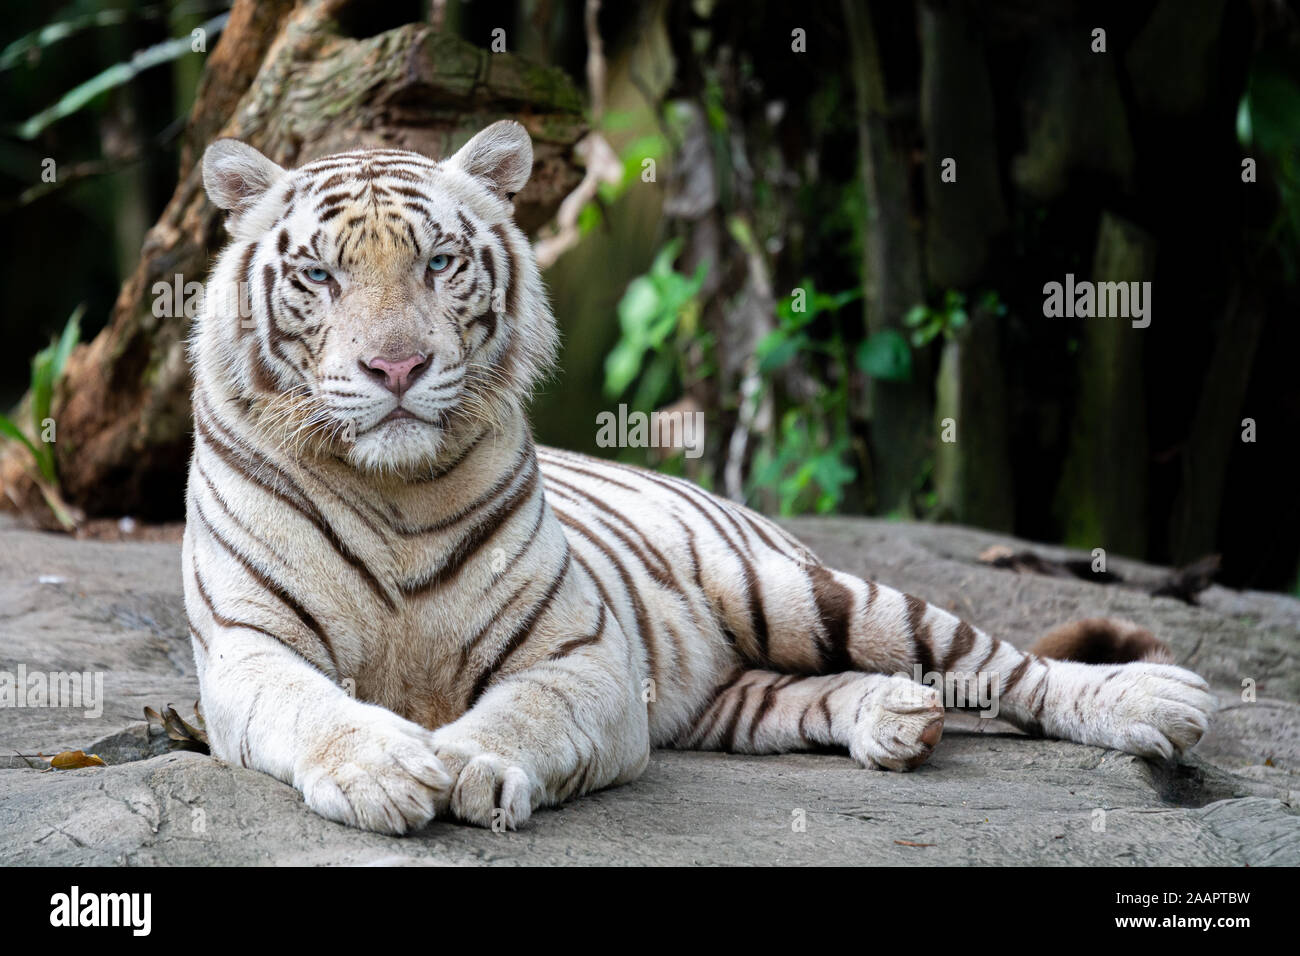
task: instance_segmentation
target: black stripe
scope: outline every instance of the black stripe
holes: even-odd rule
[[[930,628],[923,620],[928,607],[925,602],[909,594],[904,595],[908,609],[908,623],[917,661],[920,665],[923,674],[934,672],[935,668],[934,654],[930,639]]]
[[[206,405],[206,399],[196,390],[194,410],[197,434],[209,443],[227,465],[242,477],[293,508],[309,521],[334,549],[357,573],[389,610],[396,610],[397,605],[365,562],[343,541],[324,515],[300,486],[292,478],[269,459],[229,433],[225,433],[228,442],[221,441],[208,427],[209,423],[220,431],[225,432]],[[280,487],[269,483],[264,476],[268,473],[278,480]],[[345,501],[355,512],[355,507]]]
[[[543,481],[549,486],[555,486],[554,490],[559,496],[572,502],[581,509],[586,502],[586,516],[593,518],[619,540],[644,566],[648,574],[660,584],[671,587],[678,591],[682,590],[672,575],[666,558],[637,528],[603,502],[578,488],[551,476],[546,476]],[[635,542],[628,533],[610,523],[604,516],[614,519],[640,538],[641,544]],[[646,549],[650,552],[654,559],[652,563]]]
[[[753,566],[724,529],[713,517],[679,488],[665,482],[660,482],[653,473],[643,472],[611,462],[600,462],[605,465],[633,473],[668,489],[688,504],[710,524],[735,555],[741,566],[742,574],[746,582],[746,591],[750,607],[751,635],[756,646],[751,656],[760,664],[768,664],[768,625],[763,606],[761,586]],[[539,449],[539,454],[545,454],[551,464],[572,470],[581,470],[561,459],[557,460],[552,449]]]
[[[598,549],[613,567],[621,582],[633,611],[640,643],[645,653],[647,670],[657,689],[660,682],[658,656],[653,645],[653,633],[651,621],[639,594],[633,585],[631,577],[614,552],[579,522],[557,512],[557,519],[567,528],[571,528]],[[579,555],[579,562],[598,585],[605,603],[610,603],[609,596],[600,585],[599,579]]]
[[[826,643],[820,647],[822,673],[852,670],[853,666],[850,650],[850,625],[854,604],[852,591],[838,580],[830,570],[818,565],[806,569],[808,574]]]
[[[464,534],[439,565],[419,580],[412,582],[403,582],[400,589],[409,597],[419,597],[455,579],[471,559],[505,526],[521,507],[533,498],[537,488],[538,473],[535,459],[516,488],[511,489],[487,515]]]
[[[286,590],[255,564],[252,559],[216,529],[204,513],[202,507],[196,497],[193,501],[196,515],[211,537],[240,564],[256,582],[288,608],[299,620],[321,643],[335,672],[339,672],[338,662],[331,643],[323,629],[312,615]],[[228,504],[217,498],[219,504],[228,511]],[[291,647],[283,638],[277,637],[285,645]]]
[[[548,588],[542,598],[526,618],[517,625],[498,652],[493,661],[483,670],[475,681],[466,708],[472,708],[497,673],[532,634],[536,623],[549,607],[563,582],[569,574],[572,564],[572,555],[566,547],[563,564],[560,571]]]
[[[606,618],[606,608],[603,602],[599,608],[598,619],[592,634],[572,639],[566,642],[550,655],[549,660],[555,660],[565,657],[581,647],[600,641],[604,634]]]

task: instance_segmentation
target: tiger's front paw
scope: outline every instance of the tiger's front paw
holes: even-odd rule
[[[450,790],[453,779],[435,755],[431,732],[383,708],[360,703],[343,719],[329,729],[302,759],[295,773],[295,784],[312,810],[331,820],[367,830],[391,834],[402,834],[420,829],[434,817],[438,807]]]
[[[935,688],[921,684],[903,676],[891,676],[880,680],[859,705],[849,749],[850,755],[865,767],[903,771],[912,770],[927,760],[942,736],[945,712],[941,696]]]
[[[515,830],[529,819],[533,808],[535,788],[528,772],[503,756],[486,750],[474,742],[438,735],[435,746],[438,758],[455,781],[440,809],[465,822],[498,830],[504,829]]]

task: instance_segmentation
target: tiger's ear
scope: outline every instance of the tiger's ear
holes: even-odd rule
[[[208,146],[203,156],[203,181],[208,196],[215,205],[236,217],[245,212],[284,174],[285,170],[251,146],[237,140],[228,138],[217,140]]]
[[[491,190],[507,199],[511,199],[523,189],[531,174],[533,163],[533,151],[529,134],[519,122],[504,119],[487,127],[474,136],[451,159],[449,163],[481,181]]]

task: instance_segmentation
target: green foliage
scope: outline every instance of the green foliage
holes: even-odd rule
[[[34,139],[51,124],[79,111],[103,93],[129,82],[145,70],[177,59],[192,52],[192,38],[189,34],[156,44],[135,53],[129,61],[115,64],[65,93],[56,103],[20,124],[14,131],[15,135],[24,140]],[[212,43],[228,21],[229,14],[222,14],[205,22],[201,27],[207,35],[207,42]],[[14,49],[12,45],[5,52],[4,56],[9,56]]]
[[[848,463],[852,454],[848,393],[849,377],[848,347],[833,317],[846,305],[862,297],[861,288],[835,293],[820,293],[809,278],[777,305],[777,327],[758,344],[759,373],[765,390],[776,390],[778,378],[792,361],[816,356],[832,370],[831,376],[817,376],[813,398],[783,411],[776,434],[766,436],[756,451],[747,491],[751,497],[765,492],[774,496],[780,514],[787,516],[811,511],[822,514],[834,511],[843,501],[845,490],[857,477],[856,469]],[[829,329],[829,334],[815,332],[819,328]]]
[[[897,382],[910,382],[912,371],[911,352],[906,340],[897,330],[885,329],[870,336],[860,344],[856,356],[856,364],[859,369],[871,377],[886,381]]]
[[[805,279],[801,287],[777,304],[778,326],[760,341],[757,350],[761,373],[768,374],[779,369],[804,350],[826,351],[808,332],[808,326],[821,315],[835,312],[845,305],[860,298],[862,294],[860,289],[834,294],[821,293],[816,290],[811,279]]]
[[[622,164],[622,176],[617,182],[602,181],[597,187],[596,200],[586,203],[579,212],[578,221],[579,236],[585,236],[603,221],[602,205],[612,204],[621,198],[632,184],[639,181],[642,175],[644,162],[649,159],[657,164],[670,154],[670,145],[665,135],[656,132],[635,137],[623,147],[619,158]],[[601,131],[608,134],[620,132],[636,127],[638,118],[635,113],[628,111],[608,111],[601,120]]]
[[[24,62],[30,62],[42,56],[47,49],[82,32],[99,27],[119,26],[135,20],[148,20],[197,15],[231,4],[218,0],[172,0],[131,9],[127,6],[102,8],[104,4],[98,0],[76,0],[58,11],[58,19],[9,43],[0,53],[0,72],[11,69]]]
[[[915,305],[904,317],[904,324],[913,330],[911,337],[912,344],[921,349],[940,336],[951,341],[969,322],[965,293],[950,289],[945,293],[942,305],[936,309],[924,304]],[[980,295],[978,309],[982,311],[1000,316],[1005,314],[1006,308],[996,292],[990,291]]]
[[[681,354],[698,336],[700,307],[698,295],[707,274],[707,264],[702,262],[691,277],[674,271],[673,265],[683,243],[678,239],[666,244],[657,255],[648,273],[631,280],[618,306],[620,338],[606,359],[604,388],[608,397],[617,399],[637,384],[631,403],[634,410],[653,411],[681,384]]]
[[[91,27],[117,25],[128,22],[132,13],[124,9],[107,9],[75,14],[27,34],[8,44],[0,54],[0,71],[12,69],[22,61],[38,55],[46,48]]]
[[[1268,235],[1268,244],[1278,250],[1291,282],[1300,271],[1300,86],[1286,69],[1265,63],[1256,66],[1251,72],[1246,93],[1240,102],[1237,117],[1237,134],[1242,146],[1256,149],[1271,166],[1280,195],[1280,211]]]
[[[918,348],[924,347],[942,334],[947,339],[966,325],[969,319],[965,306],[965,295],[957,290],[948,290],[945,294],[942,307],[934,308],[924,304],[913,306],[904,317],[904,325],[912,329],[911,343]]]
[[[751,490],[765,489],[775,494],[780,515],[789,516],[812,511],[818,514],[833,513],[843,499],[845,488],[857,478],[857,471],[846,463],[852,449],[847,427],[842,427],[833,400],[808,410],[798,408],[790,409],[783,415],[775,448],[763,448],[756,456],[750,480]]]
[[[42,479],[51,485],[57,484],[57,476],[52,446],[39,438],[50,415],[55,388],[62,375],[67,359],[80,337],[80,322],[85,306],[79,306],[69,318],[61,335],[33,358],[31,365],[31,379],[29,389],[33,431],[36,440],[28,438],[13,420],[0,414],[0,434],[24,444],[32,455]]]

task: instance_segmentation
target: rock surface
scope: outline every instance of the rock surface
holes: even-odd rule
[[[1212,684],[1222,703],[1210,733],[1193,754],[1169,766],[1087,746],[1026,738],[999,722],[952,713],[941,745],[928,763],[911,775],[864,771],[836,754],[759,757],[658,751],[640,781],[537,814],[522,832],[499,834],[440,821],[403,840],[364,833],[326,822],[308,811],[292,787],[196,753],[172,751],[142,723],[142,707],[173,704],[186,716],[198,693],[181,600],[178,546],[164,543],[83,542],[27,531],[0,528],[0,671],[103,673],[103,707],[0,707],[0,864],[1043,864],[1300,864],[1300,671],[1294,665],[1300,638],[1300,601],[1285,596],[1210,588],[1195,607],[1133,588],[1019,574],[979,565],[975,557],[992,543],[1031,547],[1008,538],[962,528],[837,518],[789,522],[789,527],[829,563],[923,596],[1023,647],[1060,621],[1099,614],[1125,615],[1149,627]],[[42,772],[35,756],[69,749],[98,753],[108,767]],[[1116,559],[1109,568],[1137,584],[1157,581],[1162,570]],[[1062,549],[1032,546],[1045,557],[1066,556]],[[1257,700],[1243,700],[1243,681],[1251,681]]]

